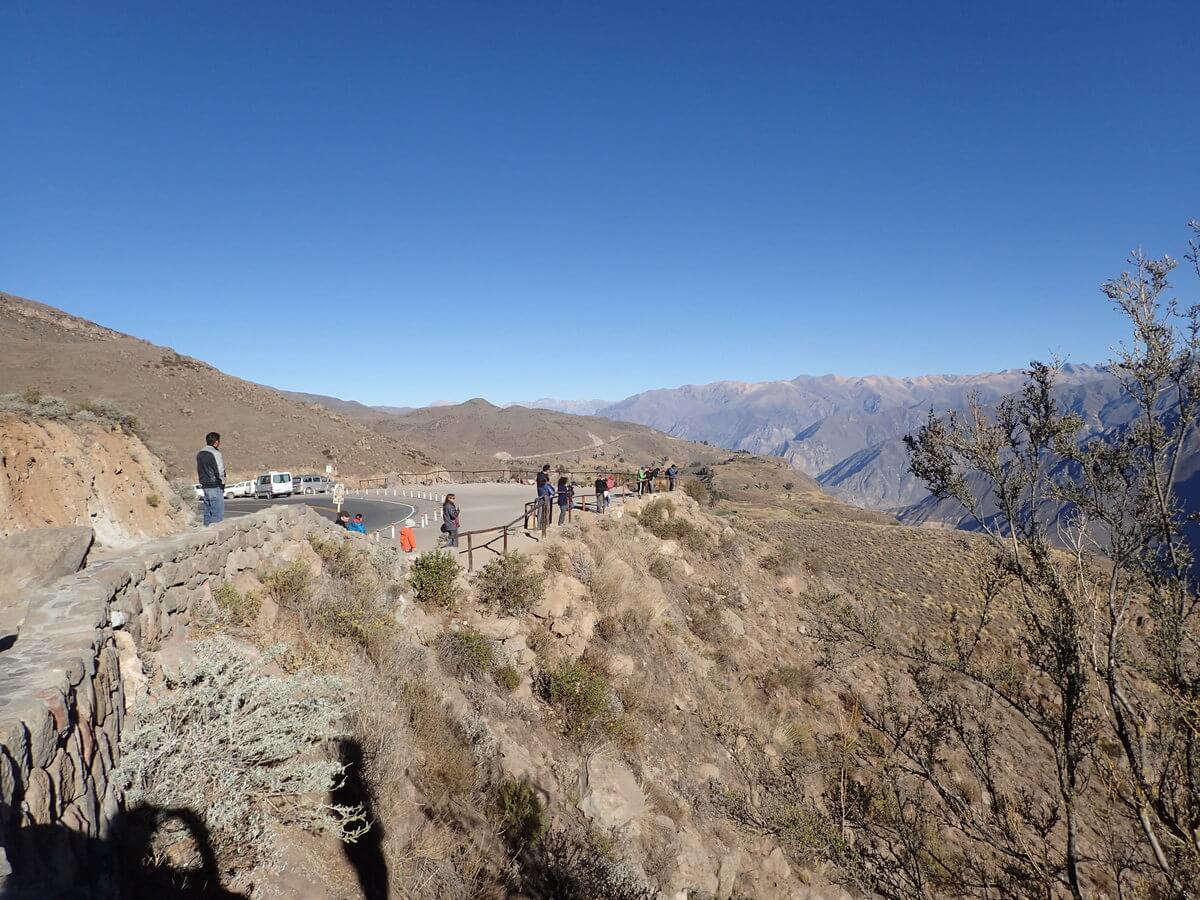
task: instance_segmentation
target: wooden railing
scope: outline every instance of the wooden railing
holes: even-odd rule
[[[388,482],[398,480],[402,483],[416,483],[429,484],[440,482],[460,484],[501,481],[534,481],[540,469],[525,469],[457,470],[443,468],[422,472],[396,472],[383,477],[359,478],[358,488],[386,487]],[[565,475],[572,480],[586,482],[600,476],[611,476],[622,479],[636,479],[637,473],[607,469],[587,469],[577,471],[555,472],[554,477]]]

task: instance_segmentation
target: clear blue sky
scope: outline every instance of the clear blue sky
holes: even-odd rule
[[[5,126],[0,174],[0,286],[198,357],[252,381],[380,403],[415,404],[441,399],[619,398],[640,389],[722,379],[758,380],[808,374],[967,372],[1015,366],[1056,351],[1079,363],[1104,359],[1121,332],[1096,290],[1135,245],[1182,254],[1187,218],[1200,216],[1200,15],[1194,2],[595,3],[13,2],[0,10],[0,108]],[[293,341],[286,331],[298,322],[329,339]],[[258,322],[282,327],[268,340]]]

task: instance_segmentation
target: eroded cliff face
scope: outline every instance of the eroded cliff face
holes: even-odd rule
[[[114,423],[78,418],[31,420],[13,415],[0,417],[0,534],[5,535],[30,528],[80,525],[94,528],[99,546],[126,547],[141,539],[177,532],[194,516],[189,503],[180,503],[166,479],[162,462],[135,436]]]

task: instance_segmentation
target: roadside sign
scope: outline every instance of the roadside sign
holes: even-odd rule
[[[337,508],[337,510],[340,514],[342,504],[344,502],[346,490],[344,483],[338,483],[334,485],[332,492],[332,496]]]
[[[326,474],[333,474],[334,470],[332,464],[326,464],[325,468]]]

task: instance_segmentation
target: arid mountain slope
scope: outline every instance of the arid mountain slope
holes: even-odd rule
[[[434,461],[325,407],[289,399],[276,390],[229,376],[205,363],[38,303],[0,292],[0,393],[21,392],[30,387],[77,403],[105,398],[137,417],[150,447],[166,461],[173,475],[191,477],[193,456],[209,429],[222,432],[228,468],[232,477],[249,476],[271,467],[321,471],[331,461],[344,473],[370,473],[431,467]]]
[[[371,428],[438,459],[449,468],[497,468],[503,461],[551,459],[568,460],[603,460],[628,467],[671,460],[683,465],[693,462],[712,462],[728,453],[671,436],[642,425],[591,416],[582,416],[518,406],[500,408],[480,398],[457,405],[429,407],[372,420]]]

